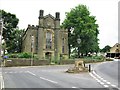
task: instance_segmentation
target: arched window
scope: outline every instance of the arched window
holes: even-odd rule
[[[51,49],[52,47],[52,36],[51,32],[47,32],[46,35],[46,49]]]

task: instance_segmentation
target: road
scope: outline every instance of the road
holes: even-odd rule
[[[94,72],[93,70],[94,75],[96,75],[99,80],[102,80],[100,81],[104,83],[103,86],[104,84],[107,88],[107,86],[112,87],[110,86],[116,87],[120,87],[118,86],[120,83],[119,79],[120,75],[120,71],[119,73],[120,67],[120,61],[118,61],[114,60],[116,61],[112,61],[101,63],[99,64],[94,67]]]
[[[101,75],[105,80],[107,76],[108,75],[104,74],[103,73],[106,73],[104,69],[104,71],[103,70],[101,67],[101,66],[106,68],[107,65],[104,66],[104,64],[109,64],[107,63],[103,63],[101,64],[95,64],[94,67],[94,72],[89,73],[89,72],[77,74],[70,74],[65,72],[68,68],[73,67],[73,65],[69,65],[51,66],[44,66],[22,67],[6,67],[2,68],[2,75],[3,81],[2,79],[2,84],[1,84],[3,88],[53,88],[51,89],[56,88],[80,88],[77,90],[86,90],[88,87],[88,90],[91,88],[91,90],[94,88],[101,88],[101,90],[103,90],[103,88],[108,88],[110,89],[117,86],[116,80],[117,78],[110,79],[110,77],[106,79],[110,80],[111,80],[112,84],[113,82],[115,86],[105,85],[105,83],[103,84],[102,80],[101,83],[99,77],[97,80],[98,75]],[[112,70],[114,71],[113,68]],[[103,71],[102,73],[101,70]],[[97,69],[97,73],[96,71]],[[108,71],[107,69],[106,71]],[[97,89],[94,89],[95,90]]]

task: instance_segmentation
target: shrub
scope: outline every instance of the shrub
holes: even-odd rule
[[[17,58],[19,56],[16,54],[8,54],[7,56],[10,58]]]
[[[33,56],[29,53],[23,52],[24,53],[20,53],[8,54],[7,56],[10,58],[31,58]]]
[[[18,58],[31,58],[33,56],[29,53],[23,52],[24,53],[19,53],[18,56]]]
[[[91,57],[84,57],[84,59],[85,63],[89,63],[100,62],[104,61],[104,57],[102,56],[93,56]]]
[[[34,56],[34,60],[39,60],[39,58],[35,53]]]

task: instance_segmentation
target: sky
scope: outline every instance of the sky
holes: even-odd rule
[[[26,29],[28,25],[29,24],[34,25],[38,25],[38,22],[39,10],[44,10],[44,15],[50,14],[54,16],[55,16],[55,12],[60,12],[60,15],[61,23],[63,22],[66,16],[65,17],[65,12],[69,12],[72,8],[74,8],[80,4],[86,5],[88,9],[91,13],[91,15],[96,16],[96,18],[97,22],[96,22],[99,26],[99,36],[98,34],[99,44],[100,48],[102,48],[108,45],[112,46],[118,42],[118,1],[120,0],[0,0],[0,9],[2,9],[13,14],[16,14],[17,18],[19,18],[19,22],[18,27],[21,29]]]

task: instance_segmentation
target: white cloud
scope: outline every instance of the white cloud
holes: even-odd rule
[[[65,12],[69,12],[71,8],[73,8],[79,4],[83,4],[87,6],[89,9],[91,13],[91,15],[96,16],[97,22],[99,24],[99,28],[100,32],[99,36],[100,42],[99,40],[100,46],[102,49],[105,45],[109,45],[112,46],[116,43],[118,42],[118,7],[118,0],[83,0],[1,0],[0,3],[0,8],[1,8],[8,12],[16,14],[16,16],[20,19],[19,23],[19,27],[22,28],[27,28],[27,25],[30,24],[37,25],[38,23],[39,10],[42,9],[44,10],[44,15],[51,14],[54,16],[55,14],[55,12],[60,12],[61,19],[61,23],[65,18]]]

